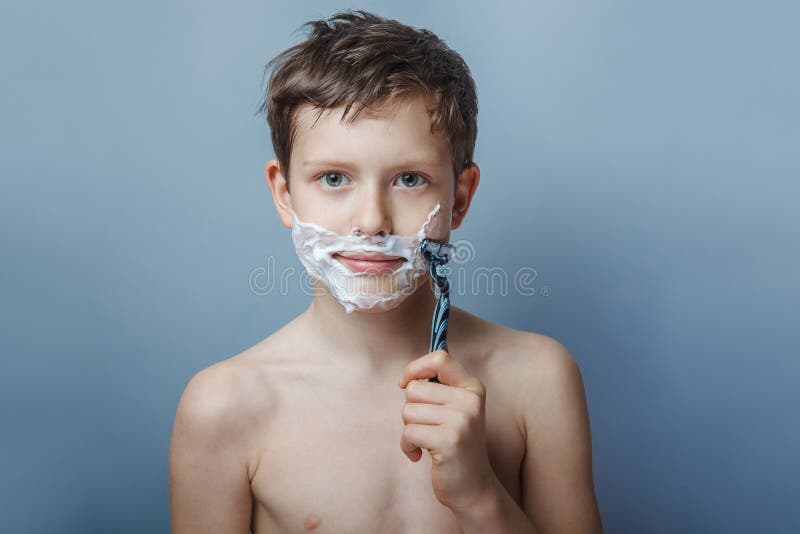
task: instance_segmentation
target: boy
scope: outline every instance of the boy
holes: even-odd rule
[[[338,13],[326,21],[315,21],[308,39],[281,54],[261,110],[267,111],[276,158],[266,163],[266,180],[283,225],[291,229],[297,252],[315,282],[315,295],[307,310],[252,348],[198,372],[189,382],[178,405],[169,456],[172,530],[174,534],[306,532],[355,533],[602,533],[592,479],[590,426],[580,371],[567,349],[552,338],[491,323],[454,306],[450,310],[447,351],[427,352],[436,293],[414,248],[423,236],[445,243],[464,220],[479,181],[479,168],[471,159],[477,133],[477,98],[473,80],[462,58],[434,35],[364,11]]]

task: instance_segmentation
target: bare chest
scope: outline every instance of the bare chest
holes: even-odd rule
[[[251,483],[253,497],[253,534],[280,533],[357,533],[362,532],[456,534],[461,532],[450,510],[437,500],[432,490],[430,454],[425,450],[419,462],[411,462],[400,449],[400,440],[403,429],[401,410],[405,402],[405,391],[398,388],[392,392],[371,397],[349,398],[345,395],[309,390],[304,393],[298,386],[293,394],[285,391],[277,395],[280,405],[259,434],[257,468]],[[514,420],[513,411],[501,398],[493,399],[487,383],[486,419],[489,459],[498,478],[516,501],[520,502],[519,470],[525,445]]]

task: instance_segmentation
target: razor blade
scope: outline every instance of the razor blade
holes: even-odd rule
[[[453,250],[454,250],[454,246],[450,244],[432,240],[425,238],[420,245],[420,251],[427,261],[443,265],[449,261]]]

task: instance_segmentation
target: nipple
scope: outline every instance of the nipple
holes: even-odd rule
[[[320,517],[313,513],[306,517],[304,524],[304,528],[307,530],[313,530],[317,528],[321,524],[322,520]]]

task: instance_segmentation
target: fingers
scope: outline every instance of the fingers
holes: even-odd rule
[[[405,424],[418,424],[435,425],[445,423],[448,419],[450,409],[442,405],[409,402],[404,405],[400,414]]]
[[[440,383],[428,382],[421,380],[413,380],[405,387],[406,395],[406,402],[425,402],[435,404],[445,404],[454,400],[453,395],[455,390],[451,387]]]
[[[401,438],[401,450],[408,456],[410,460],[416,462],[422,457],[422,451],[420,447],[428,449],[434,449],[436,441],[436,429],[438,425],[430,425],[410,423],[405,425]]]
[[[445,350],[438,350],[427,354],[409,363],[404,370],[403,376],[398,384],[402,388],[406,387],[410,381],[414,380],[438,377],[441,384],[464,388],[480,395],[484,394],[482,384],[473,376],[467,370],[461,363],[456,360]]]
[[[441,453],[439,449],[445,444],[458,441],[460,433],[464,433],[468,421],[481,417],[486,393],[482,382],[470,374],[464,366],[453,358],[444,350],[438,350],[427,354],[408,364],[398,385],[406,390],[406,401],[401,414],[405,426],[401,438],[401,449],[411,461],[417,462],[422,456],[422,448],[428,449],[431,453],[433,462],[437,462]],[[424,380],[438,376],[439,383]]]

